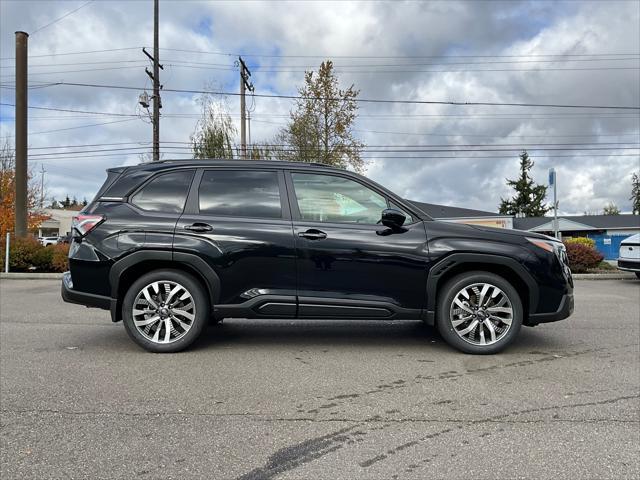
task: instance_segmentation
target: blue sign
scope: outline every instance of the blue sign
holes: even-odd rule
[[[550,170],[549,168],[549,185],[552,186],[555,184],[556,176],[556,174],[555,169],[551,168]]]

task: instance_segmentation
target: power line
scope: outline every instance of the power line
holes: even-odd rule
[[[56,23],[69,16],[88,5],[94,1],[95,0],[90,0],[75,9],[52,21],[32,31],[31,34],[32,35]]]
[[[30,136],[36,135],[53,133],[58,132],[77,129],[106,125],[118,123],[126,122],[134,120],[137,120],[137,118],[129,118],[131,119],[118,120],[107,122],[98,123],[65,128],[42,131],[30,132],[29,133]],[[7,135],[4,137],[12,138],[14,135]]]
[[[640,107],[624,106],[584,105],[552,104],[497,102],[472,102],[450,101],[406,100],[374,99],[355,98],[354,102],[365,103],[428,105],[478,106],[502,106],[525,107],[564,108],[608,109],[621,110],[640,110]],[[57,82],[52,86],[70,86],[94,88],[107,88],[139,91],[144,89],[139,87],[135,87],[119,85],[97,84],[66,82]],[[163,89],[164,92],[206,94],[230,96],[238,96],[242,94],[233,92],[180,89]],[[336,98],[308,97],[293,95],[261,94],[254,94],[255,97],[268,98],[318,100],[341,100]]]
[[[458,155],[452,156],[432,155],[426,156],[422,155],[402,156],[395,155],[391,156],[377,156],[362,156],[363,160],[376,160],[380,159],[403,160],[447,160],[490,159],[510,159],[515,160],[518,156],[510,155]],[[55,161],[62,161],[81,160],[94,158],[119,157],[134,155],[151,154],[151,150],[146,151],[142,151],[96,154],[68,157],[64,156],[56,157],[39,158],[33,160],[38,162]],[[537,155],[531,154],[529,158],[538,159],[576,158],[623,157],[640,157],[636,154],[571,154],[567,155],[561,154],[554,154],[553,156]],[[190,152],[180,154],[189,156],[187,157],[175,158],[176,160],[193,158],[193,154]]]
[[[69,109],[35,106],[29,106],[28,109],[33,109],[53,111],[57,111],[75,113],[81,113],[96,114],[114,116],[139,117],[135,114],[128,114],[113,112],[104,112],[88,111]],[[0,101],[0,105],[5,106],[16,106],[12,104],[1,102]]]
[[[640,148],[640,142],[630,142],[585,142],[563,143],[541,143],[537,142],[527,143],[500,143],[468,144],[455,144],[451,143],[445,144],[377,144],[365,145],[363,148],[365,151],[372,148],[403,148],[410,149],[421,148],[477,147],[510,147],[527,148],[533,146],[570,146],[574,147],[589,146],[616,145],[638,145],[631,148]],[[126,145],[136,145],[149,144],[152,142],[145,140],[131,142],[112,142],[92,144],[59,145],[55,145],[36,147],[30,147],[30,149],[50,149],[73,148],[103,146]],[[191,146],[193,142],[181,141],[163,141],[160,143],[176,145],[187,145]],[[270,147],[285,147],[289,150],[297,151],[299,149],[286,144],[269,144]],[[314,148],[310,148],[307,150],[314,150]]]
[[[71,52],[54,53],[35,55],[30,55],[29,58],[40,58],[54,56],[60,56],[79,55],[99,53],[104,53],[120,51],[135,50],[139,50],[142,46],[138,46],[134,47],[117,48],[98,50],[87,51]],[[2,57],[0,60],[15,60],[15,57]]]
[[[162,50],[186,53],[192,53],[236,57],[240,55],[247,57],[258,58],[318,58],[329,59],[333,58],[356,59],[397,59],[401,58],[410,59],[456,58],[512,58],[535,57],[572,57],[615,56],[629,56],[640,55],[638,52],[616,53],[572,54],[568,53],[542,54],[524,54],[506,55],[494,54],[480,55],[476,54],[466,55],[391,55],[387,56],[379,55],[330,55],[326,54],[320,55],[293,55],[271,54],[241,53],[235,53],[215,51],[207,51],[187,49],[183,49],[163,48]]]
[[[380,149],[373,148],[364,150],[364,154],[379,153],[387,154],[390,153],[446,153],[469,152],[473,153],[478,152],[521,152],[524,148],[454,148],[404,149],[394,149],[390,148]],[[144,149],[148,150],[149,146],[141,146],[137,147],[124,147],[100,149],[77,150],[73,151],[59,152],[38,153],[30,155],[30,157],[44,157],[64,155],[79,155],[89,153],[120,152],[127,152],[134,153],[139,150]],[[561,148],[529,147],[525,150],[532,151],[580,151],[631,150],[640,150],[639,146],[633,147],[565,147]],[[184,146],[165,146],[164,149],[175,150],[183,150],[187,153],[192,153],[192,148]],[[300,149],[290,148],[284,148],[276,149],[277,152],[298,152]],[[451,147],[460,147],[455,145]],[[388,158],[394,158],[394,156]]]

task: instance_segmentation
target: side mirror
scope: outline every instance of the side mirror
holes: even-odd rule
[[[381,224],[395,231],[401,230],[404,223],[407,217],[400,211],[396,209],[389,208],[382,211]]]

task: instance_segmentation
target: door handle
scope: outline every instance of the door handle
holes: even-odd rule
[[[195,232],[209,232],[213,230],[213,228],[211,225],[204,223],[193,223],[195,224],[183,226],[185,230],[187,230]]]
[[[317,240],[324,239],[328,236],[327,235],[326,233],[316,229],[310,229],[304,232],[299,232],[298,235],[300,237],[306,238],[310,240]]]

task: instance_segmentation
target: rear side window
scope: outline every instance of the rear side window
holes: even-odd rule
[[[150,181],[139,191],[132,197],[131,203],[144,210],[153,212],[172,213],[180,213],[183,211],[189,188],[194,172],[193,170],[181,170],[157,176]]]
[[[201,214],[261,218],[281,218],[282,214],[278,177],[278,173],[274,171],[216,170],[209,170],[204,172],[199,188],[199,209]]]

